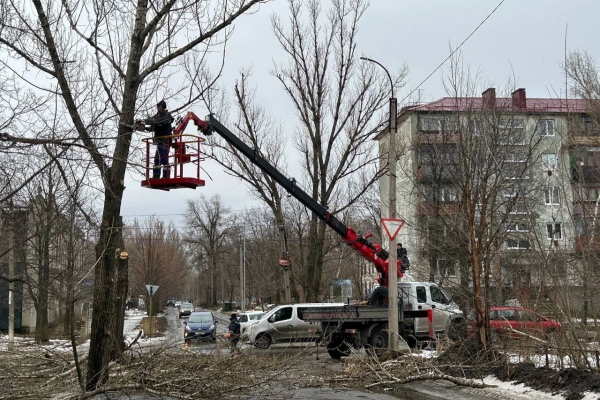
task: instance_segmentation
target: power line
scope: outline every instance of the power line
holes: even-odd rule
[[[123,218],[138,217],[149,217],[154,216],[158,217],[175,216],[185,216],[190,214],[188,213],[181,213],[161,214],[154,213],[152,214],[130,214],[122,215]],[[247,211],[259,211],[268,209],[268,207],[264,206],[266,207],[256,207],[240,209],[230,209],[230,212],[235,213],[237,213]]]
[[[461,43],[456,49],[431,72],[422,82],[403,99],[401,103],[402,103],[406,100],[423,84],[436,72],[465,44],[479,29],[496,11],[504,2],[506,0],[501,0],[500,2],[479,24]]]

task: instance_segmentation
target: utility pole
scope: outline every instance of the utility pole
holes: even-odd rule
[[[15,251],[14,249],[15,245],[14,230],[15,226],[14,221],[14,208],[11,200],[9,208],[9,234],[8,243],[9,247],[8,260],[8,276],[9,280],[8,301],[9,308],[8,323],[8,332],[9,336],[8,347],[8,351],[12,351],[14,348],[14,338],[15,296],[14,294],[15,290],[14,278],[15,273],[14,269],[15,265]]]
[[[280,234],[281,242],[282,255],[279,260],[279,265],[282,267],[284,275],[284,288],[286,300],[287,305],[292,303],[290,281],[290,275],[291,261],[289,257],[289,252],[287,244],[287,239],[285,231],[285,227],[283,221],[283,217],[281,209],[279,209],[278,226]]]
[[[394,95],[394,84],[390,74],[386,68],[380,63],[370,58],[361,57],[361,59],[375,63],[383,69],[389,78],[391,88],[390,97],[388,131],[389,129],[388,172],[388,213],[389,219],[396,219],[396,147],[395,142],[396,136],[397,114],[397,100]],[[388,326],[389,348],[394,351],[398,349],[399,325],[398,293],[397,284],[398,278],[397,273],[396,236],[394,235],[389,238],[388,277]]]

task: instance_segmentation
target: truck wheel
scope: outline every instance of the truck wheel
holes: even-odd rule
[[[339,360],[342,357],[351,355],[351,350],[350,346],[345,340],[340,343],[329,343],[327,347],[327,351],[331,358]]]
[[[387,332],[382,330],[379,330],[374,333],[373,334],[371,338],[371,344],[373,348],[379,349],[383,349],[388,348],[389,344],[388,340],[388,336]]]
[[[267,334],[263,333],[256,338],[255,343],[254,342],[255,347],[262,349],[268,349],[270,346],[272,341],[271,337]]]
[[[383,306],[388,304],[388,288],[386,287],[378,287],[373,291],[371,296],[369,300],[369,305]]]

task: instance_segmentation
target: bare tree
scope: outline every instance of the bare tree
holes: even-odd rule
[[[377,159],[369,143],[371,137],[383,127],[379,112],[385,104],[389,94],[387,81],[369,63],[358,63],[356,44],[359,22],[367,6],[365,1],[334,0],[325,16],[322,12],[320,1],[310,0],[305,2],[289,0],[290,12],[289,26],[277,16],[272,17],[273,30],[289,61],[285,64],[275,66],[273,72],[291,101],[299,122],[294,138],[299,160],[308,177],[304,183],[308,188],[307,193],[323,206],[332,209],[334,214],[342,211],[359,198],[384,172],[376,167]],[[281,158],[284,144],[280,130],[274,129],[263,109],[258,106],[254,94],[247,86],[248,73],[244,73],[235,91],[238,110],[238,121],[235,126],[239,136],[249,142],[273,165],[280,169],[285,166]],[[324,225],[316,215],[311,215],[306,240],[301,242],[304,249],[301,264],[295,263],[294,274],[301,287],[303,297],[308,301],[315,301],[320,294],[327,233]],[[224,164],[235,175],[243,179],[272,210],[277,220],[281,222],[283,213],[281,195],[270,178],[260,173],[234,151],[230,150],[233,157]],[[394,82],[395,87],[401,86],[406,71],[402,68]]]
[[[126,243],[129,250],[129,296],[146,293],[146,284],[159,285],[161,291],[150,300],[155,302],[157,306],[162,304],[170,297],[175,296],[182,292],[181,282],[186,282],[189,275],[189,269],[182,238],[172,224],[166,225],[155,217],[151,217],[142,223],[136,220],[126,236]]]
[[[123,224],[120,215],[126,169],[131,150],[132,125],[139,108],[148,109],[152,99],[175,98],[189,102],[199,99],[211,82],[207,69],[197,68],[204,61],[209,47],[227,38],[230,24],[262,0],[243,0],[216,2],[186,1],[182,3],[172,0],[157,4],[142,0],[127,4],[99,1],[90,4],[66,0],[52,3],[33,0],[30,6],[24,0],[2,4],[0,47],[5,51],[1,66],[15,72],[15,65],[25,66],[19,77],[20,85],[38,86],[40,91],[58,91],[63,101],[57,113],[67,112],[75,136],[86,148],[97,169],[104,191],[101,231],[97,247],[98,266],[95,271],[94,313],[86,389],[93,390],[108,379],[108,362],[119,353],[122,343],[123,305],[127,290],[127,262],[117,258],[124,248],[121,230]],[[170,86],[169,78],[178,67],[189,74],[180,88]],[[35,80],[38,74],[42,75],[50,85]]]
[[[243,214],[243,218],[246,253],[246,294],[248,298],[256,297],[257,299],[266,300],[279,294],[281,299],[286,298],[282,295],[284,289],[281,269],[277,264],[277,260],[281,252],[279,230],[271,209],[255,209]]]
[[[307,182],[309,194],[326,208],[331,208],[333,214],[344,210],[363,194],[365,190],[377,180],[383,171],[376,168],[377,157],[370,151],[369,140],[382,128],[382,121],[376,117],[387,99],[388,93],[384,88],[385,81],[378,78],[372,65],[359,63],[355,52],[359,22],[367,6],[367,2],[335,0],[326,15],[322,15],[320,2],[312,0],[306,2],[306,19],[304,19],[302,2],[290,0],[290,26],[286,26],[278,17],[273,17],[273,28],[280,43],[290,60],[288,64],[276,66],[274,72],[293,104],[300,121],[295,143],[308,176]],[[306,260],[300,279],[307,301],[316,300],[320,290],[324,256],[325,224],[319,221],[317,216],[311,215]],[[405,73],[402,69],[393,84],[400,86]]]
[[[226,255],[225,248],[228,238],[234,237],[236,229],[235,218],[231,215],[231,211],[222,204],[219,196],[215,196],[210,199],[206,199],[202,194],[199,199],[195,201],[189,200],[187,205],[186,220],[187,227],[186,234],[186,241],[191,244],[201,248],[206,257],[209,278],[208,297],[209,303],[206,305],[213,306],[217,304],[217,295],[218,279],[222,272],[222,261]]]

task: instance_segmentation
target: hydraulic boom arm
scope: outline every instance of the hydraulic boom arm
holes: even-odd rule
[[[201,119],[191,112],[188,112],[175,128],[173,134],[180,134],[185,128],[190,120],[206,135],[210,135],[215,132],[228,142],[231,146],[245,155],[248,159],[276,181],[289,193],[315,214],[342,237],[343,241],[350,246],[364,258],[373,263],[379,274],[379,284],[387,287],[388,269],[388,252],[376,243],[371,243],[367,238],[371,235],[363,236],[341,222],[314,199],[296,185],[294,180],[288,178],[279,171],[260,155],[258,150],[249,147],[211,115],[208,122]],[[397,260],[397,272],[399,277],[404,276],[400,267],[401,260]]]

